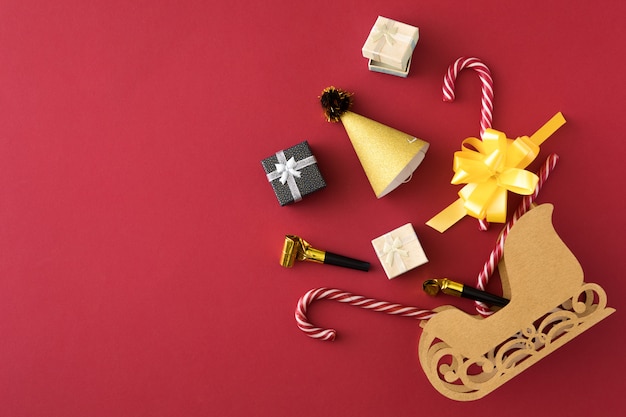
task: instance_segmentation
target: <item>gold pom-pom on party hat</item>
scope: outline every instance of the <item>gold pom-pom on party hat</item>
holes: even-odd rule
[[[334,87],[324,89],[320,98],[326,119],[330,122],[336,122],[341,121],[349,137],[377,198],[381,198],[396,188],[409,178],[422,161],[429,147],[428,143],[415,137],[350,111],[352,104],[352,94]]]

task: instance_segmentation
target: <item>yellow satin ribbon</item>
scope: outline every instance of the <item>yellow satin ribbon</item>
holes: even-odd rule
[[[507,214],[507,191],[523,195],[529,195],[533,193],[538,182],[538,176],[524,169],[535,159],[539,152],[539,146],[566,122],[560,111],[530,137],[524,136],[514,140],[508,139],[504,133],[493,129],[486,129],[482,140],[475,138],[467,138],[462,143],[461,151],[455,152],[453,166],[455,174],[451,180],[452,184],[466,184],[458,193],[460,198],[431,219],[426,224],[442,233],[466,215],[496,223],[505,223]]]

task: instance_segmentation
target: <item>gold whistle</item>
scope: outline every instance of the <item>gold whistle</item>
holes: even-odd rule
[[[504,306],[508,304],[509,300],[465,285],[445,278],[441,279],[430,279],[423,282],[423,290],[428,294],[434,296],[440,291],[446,294],[470,299],[497,306]]]
[[[310,244],[300,237],[293,235],[286,235],[285,238],[280,263],[284,267],[289,268],[294,265],[296,260],[303,261],[309,261],[328,264],[365,271],[369,271],[370,263],[343,256],[313,248]]]

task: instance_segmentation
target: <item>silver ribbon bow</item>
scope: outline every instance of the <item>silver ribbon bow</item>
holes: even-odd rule
[[[284,185],[289,177],[290,176],[294,176],[300,178],[301,172],[296,169],[297,163],[294,157],[292,157],[285,163],[279,163],[275,164],[276,172],[281,174],[279,181]]]
[[[295,202],[302,199],[302,196],[296,183],[294,177],[300,178],[302,173],[298,170],[317,163],[315,156],[313,155],[297,161],[292,157],[287,161],[284,151],[280,151],[275,154],[279,162],[275,164],[276,170],[267,174],[268,181],[279,179],[280,183],[284,185],[287,184]]]

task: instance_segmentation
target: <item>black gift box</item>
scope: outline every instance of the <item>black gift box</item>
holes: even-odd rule
[[[315,157],[310,150],[307,140],[281,151],[261,161],[268,180],[271,184],[278,200],[281,206],[293,203],[299,201],[303,197],[311,193],[324,188],[326,184],[320,172]]]

